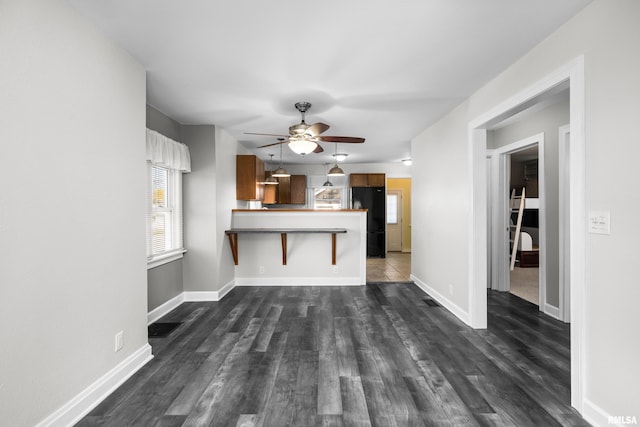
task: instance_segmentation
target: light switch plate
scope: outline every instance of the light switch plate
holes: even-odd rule
[[[588,232],[594,234],[599,234],[610,235],[610,211],[590,211],[588,219]]]

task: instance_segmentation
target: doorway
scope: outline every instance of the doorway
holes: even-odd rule
[[[540,236],[546,232],[540,226],[543,218],[544,212],[539,209],[540,194],[539,189],[539,164],[538,143],[533,146],[509,154],[510,175],[510,183],[509,188],[511,194],[525,196],[521,210],[518,198],[512,201],[510,222],[512,231],[510,238],[515,239],[515,227],[519,228],[520,235],[518,236],[516,248],[510,252],[514,257],[509,276],[509,292],[535,305],[540,306],[540,295],[543,283],[540,266],[540,259],[544,259],[545,254],[542,249]]]
[[[367,282],[411,282],[411,178],[387,178],[386,190],[387,194],[386,205],[387,209],[386,216],[386,256],[382,258],[367,258]]]
[[[570,134],[568,138],[570,146],[569,172],[569,199],[570,219],[566,221],[569,230],[568,251],[569,261],[568,266],[570,286],[571,326],[571,404],[581,413],[586,399],[583,376],[585,354],[584,341],[585,329],[584,316],[585,302],[584,298],[586,218],[585,198],[585,141],[584,137],[585,119],[584,57],[580,56],[473,120],[469,124],[469,162],[471,182],[471,204],[474,214],[469,217],[469,230],[470,234],[469,249],[471,255],[469,259],[469,324],[475,328],[487,328],[487,263],[489,259],[487,251],[487,194],[486,163],[488,128],[529,108],[544,98],[561,90],[570,89]]]

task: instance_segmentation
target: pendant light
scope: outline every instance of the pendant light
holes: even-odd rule
[[[270,185],[278,185],[279,183],[277,179],[273,176],[273,173],[268,170],[266,171],[269,172],[269,176],[267,177],[263,183],[263,184]],[[275,155],[269,153],[270,159],[267,166],[269,167],[269,166],[272,162],[273,156]]]
[[[338,166],[337,161],[335,165],[335,166],[331,168],[328,174],[326,175],[331,176],[343,176],[345,175],[343,170]],[[337,146],[338,144],[336,142],[335,149],[335,153],[337,156]]]
[[[282,163],[282,144],[280,144],[280,164],[278,168],[273,172],[271,176],[276,178],[283,177],[290,177],[290,175],[287,170],[283,168]]]
[[[333,186],[333,184],[331,183],[327,174],[327,165],[329,164],[325,164],[324,167],[325,175],[327,175],[327,179],[324,183],[323,186],[326,187]]]

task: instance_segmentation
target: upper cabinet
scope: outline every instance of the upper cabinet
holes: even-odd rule
[[[255,155],[236,155],[236,200],[263,200],[264,185],[262,183],[264,180],[264,162]]]
[[[356,174],[350,174],[350,187],[386,187],[386,178],[384,173],[363,174],[360,173]]]
[[[290,204],[306,204],[306,175],[292,175],[290,178]]]
[[[267,185],[265,189],[263,204],[306,204],[306,175],[292,175],[289,177],[283,177],[277,178],[279,185]]]

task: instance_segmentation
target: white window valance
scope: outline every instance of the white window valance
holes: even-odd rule
[[[182,172],[191,172],[189,148],[186,145],[173,140],[153,130],[146,129],[146,150],[147,160],[156,165],[178,170]]]

